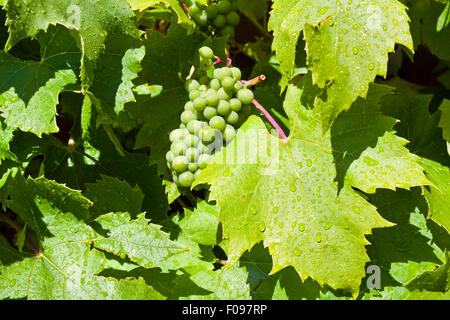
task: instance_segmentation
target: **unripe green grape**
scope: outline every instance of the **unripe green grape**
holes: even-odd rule
[[[234,11],[230,11],[226,16],[226,21],[228,25],[232,26],[236,26],[240,21],[240,17],[238,13]]]
[[[186,125],[182,123],[181,123],[179,127],[179,128],[183,129],[186,128]]]
[[[186,86],[186,90],[189,92],[193,90],[196,90],[200,85],[198,81],[194,79],[189,79],[188,81],[187,79]]]
[[[232,76],[235,81],[239,81],[240,80],[242,75],[240,69],[236,67],[234,67],[230,68],[230,69],[232,73]]]
[[[231,107],[228,101],[224,100],[220,100],[219,105],[218,103],[217,111],[219,115],[223,116],[227,116],[231,111]]]
[[[239,121],[239,114],[237,112],[233,111],[231,111],[229,115],[226,118],[226,122],[229,124],[234,125],[238,123]]]
[[[185,104],[184,109],[185,110],[191,110],[191,111],[195,110],[192,102],[190,101],[189,101]]]
[[[190,16],[195,16],[193,15],[197,14],[201,12],[201,9],[194,4],[188,8],[188,12]]]
[[[224,132],[224,139],[227,143],[231,141],[234,137],[236,135],[236,131],[232,125],[227,124],[226,128]]]
[[[185,151],[187,148],[185,144],[181,141],[177,141],[171,145],[171,150],[175,158],[175,156],[183,155]]]
[[[188,122],[192,120],[197,120],[197,114],[190,110],[185,110],[187,111],[183,111],[181,115],[181,122],[186,125],[187,125]]]
[[[217,91],[215,89],[209,88],[205,93],[205,95],[212,94],[217,94]]]
[[[219,88],[220,90],[221,85],[220,81],[217,79],[215,78],[211,80],[209,84],[210,88],[216,90],[216,92]],[[216,73],[214,71],[214,77]]]
[[[220,34],[224,36],[229,35],[230,38],[234,38],[235,32],[233,27],[229,25],[224,25],[220,30]]]
[[[233,98],[229,100],[230,107],[232,111],[234,111],[239,112],[242,108],[242,104],[240,100],[236,98]]]
[[[189,171],[193,173],[194,173],[199,169],[199,165],[196,163],[189,163],[188,168]]]
[[[201,172],[201,169],[198,169],[194,174],[194,180],[197,179],[197,178]]]
[[[208,154],[201,154],[199,157],[198,162],[198,166],[202,169],[204,169],[207,165],[211,158],[212,157]]]
[[[217,5],[215,4],[210,4],[206,9],[208,15],[208,19],[213,19],[217,16],[218,12]]]
[[[187,125],[187,129],[190,134],[198,134],[203,126],[202,122],[197,120],[191,120]]]
[[[176,157],[175,157],[172,163],[173,171],[174,169],[177,173],[181,173],[187,170],[188,166],[188,160],[186,156],[178,156]]]
[[[231,9],[231,3],[227,0],[220,0],[217,4],[217,8],[220,13],[224,14],[228,13]]]
[[[209,124],[211,128],[216,129],[222,131],[225,129],[226,125],[226,123],[223,117],[219,116],[214,116],[214,117],[210,119]]]
[[[206,101],[209,106],[216,106],[219,102],[219,98],[217,93],[215,92],[208,92],[206,96]]]
[[[214,54],[211,48],[207,47],[208,46],[204,46],[200,48],[199,51],[200,56],[204,59],[212,59],[214,55]],[[207,10],[208,12],[208,9]]]
[[[190,187],[192,183],[194,180],[194,176],[192,172],[188,171],[185,172],[179,175],[178,180],[179,180],[179,184],[184,187]]]
[[[228,93],[230,92],[225,91],[223,87],[219,89],[217,93],[220,100],[230,100],[232,98],[232,94]]]
[[[168,151],[166,154],[166,158],[167,162],[171,162],[170,163],[173,161],[174,157],[174,155],[172,151]]]
[[[205,92],[208,90],[208,86],[204,84],[203,84],[199,86],[198,90],[200,93]]]
[[[184,139],[184,142],[187,147],[196,147],[198,144],[200,140],[196,135],[192,135],[186,135]]]
[[[204,145],[203,143],[199,143],[197,146],[197,148],[201,154],[199,158],[200,160],[201,155],[204,154],[208,155],[212,152],[211,151],[209,147]]]
[[[200,139],[205,143],[208,144],[215,140],[215,131],[211,128],[202,128],[202,129],[199,134]]]
[[[169,136],[169,140],[172,142],[174,142],[178,140],[183,139],[186,134],[186,130],[182,129],[176,129],[172,131]]]
[[[179,185],[179,179],[177,175],[175,174],[173,174],[172,178],[174,183],[178,185]]]
[[[254,99],[254,95],[252,91],[246,88],[244,89],[242,89],[237,92],[237,97],[242,103],[243,104],[249,104]]]
[[[200,95],[200,91],[196,90],[193,90],[189,92],[189,97],[191,101],[192,101],[199,97]]]
[[[223,90],[229,91],[233,90],[235,82],[235,80],[231,77],[227,76],[221,81],[222,87],[225,89]]]
[[[208,85],[210,81],[210,79],[207,75],[203,75],[205,76],[200,77],[198,81],[200,85]]]
[[[192,19],[195,21],[198,26],[204,26],[207,24],[208,18],[207,14],[205,10],[203,10],[199,12],[194,14],[195,15],[191,15]]]
[[[217,109],[213,107],[209,107],[209,106],[205,108],[203,112],[203,116],[208,120],[209,120],[213,117],[217,115]]]
[[[220,14],[218,14],[213,21],[213,23],[217,28],[221,28],[225,26],[226,23],[226,19],[224,15]]]
[[[222,81],[227,75],[227,73],[226,68],[218,68],[214,70],[214,78],[218,80],[218,81]]]
[[[172,163],[168,161],[167,162],[167,167],[171,170],[173,170]]]
[[[195,148],[189,148],[185,151],[185,155],[189,162],[195,162],[197,161],[199,156],[200,156],[200,152]]]
[[[196,110],[203,111],[207,105],[207,104],[206,100],[202,97],[198,97],[193,101],[193,105]]]
[[[234,90],[236,93],[241,90],[246,88],[246,87],[242,82],[238,81],[236,81],[234,85]]]

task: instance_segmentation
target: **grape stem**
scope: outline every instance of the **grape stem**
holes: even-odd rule
[[[227,57],[226,58],[222,58],[216,57],[218,59],[212,63],[211,64],[211,65],[215,65],[221,62],[226,61],[227,61],[227,65],[228,69],[230,67],[232,63],[232,59]]]
[[[272,125],[276,130],[280,136],[283,140],[287,139],[287,137],[282,129],[278,124],[272,117],[264,107],[255,99],[253,99],[252,102],[255,106],[257,108],[261,111],[262,111],[265,116]]]
[[[261,75],[249,80],[241,80],[240,82],[244,84],[248,88],[253,86],[265,80],[266,79],[265,75]]]

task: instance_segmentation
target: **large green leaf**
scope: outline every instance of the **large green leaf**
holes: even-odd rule
[[[104,0],[94,2],[86,0],[74,0],[63,2],[55,0],[36,1],[28,0],[8,0],[6,4],[7,16],[10,36],[4,49],[9,50],[22,39],[35,37],[40,30],[47,30],[49,26],[59,24],[79,32],[79,45],[82,52],[81,67],[81,77],[86,88],[93,82],[93,70],[97,63],[97,59],[104,48],[104,43],[110,34],[122,34],[136,39],[140,35],[134,24],[133,13],[126,0],[118,0],[113,2]]]
[[[315,1],[309,0],[275,0],[269,23],[269,28],[274,31],[274,37],[273,48],[277,51],[277,56],[283,76],[282,89],[286,86],[294,72],[297,41],[303,30],[306,43],[307,58],[313,74],[314,83],[325,89],[318,103],[321,111],[324,126],[326,130],[340,112],[349,108],[352,103],[358,96],[365,97],[367,92],[369,83],[374,81],[377,75],[386,76],[388,53],[393,51],[396,43],[401,43],[412,50],[412,40],[409,32],[408,17],[405,10],[405,6],[396,0],[366,0],[357,2],[328,0]]]
[[[323,137],[320,117],[315,110],[308,110],[302,104],[308,97],[309,92],[290,85],[284,106],[291,121],[291,135],[286,142],[269,135],[260,119],[252,117],[242,126],[235,140],[224,151],[217,154],[212,162],[200,175],[194,184],[212,183],[210,199],[217,200],[220,209],[219,220],[223,225],[224,236],[227,240],[229,261],[235,261],[243,252],[262,240],[274,259],[272,273],[290,265],[294,267],[303,279],[311,277],[321,284],[327,284],[333,288],[344,288],[355,293],[364,274],[364,265],[368,258],[363,247],[368,243],[364,236],[374,228],[391,226],[388,222],[380,217],[374,208],[352,189],[350,183],[345,184],[338,194],[329,132]],[[425,179],[421,171],[416,173],[414,168],[410,173],[413,181],[403,180],[400,185],[420,185]],[[390,182],[387,176],[384,182],[398,184],[399,175]],[[396,158],[394,152],[391,161],[401,161],[402,153]],[[378,187],[383,188],[384,181],[379,181]],[[372,166],[363,161],[360,166]],[[409,154],[414,167],[418,168]]]

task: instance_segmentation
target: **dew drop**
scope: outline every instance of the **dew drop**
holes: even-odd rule
[[[301,250],[299,248],[295,248],[294,251],[294,255],[299,256],[301,255]]]
[[[289,189],[293,192],[297,191],[297,188],[294,183],[292,183],[289,185]]]
[[[277,207],[276,205],[273,209],[273,212],[276,213],[279,211],[278,205]]]
[[[227,167],[224,172],[223,175],[226,177],[230,176],[231,172],[230,168],[228,167]]]
[[[263,222],[259,224],[259,230],[260,232],[264,232],[266,228],[265,224]]]
[[[312,160],[311,159],[307,159],[306,164],[309,168],[310,167],[312,166]]]
[[[257,213],[257,211],[253,205],[252,207],[251,205],[250,210],[253,215],[256,215]]]
[[[353,206],[353,210],[354,212],[359,214],[360,212],[361,211],[359,207],[355,206]]]
[[[331,227],[332,225],[329,221],[325,226],[325,230],[329,230]]]
[[[375,67],[373,63],[370,63],[369,65],[369,69],[370,71],[374,70]]]
[[[304,223],[300,223],[298,226],[299,231],[303,232],[305,229],[305,224]]]
[[[359,49],[356,47],[354,47],[353,50],[353,54],[356,55],[359,53]]]
[[[316,234],[316,238],[315,238],[317,243],[320,243],[322,240],[322,236],[321,232],[319,232]]]

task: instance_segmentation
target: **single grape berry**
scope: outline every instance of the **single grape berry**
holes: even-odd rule
[[[237,112],[233,111],[231,111],[229,115],[226,118],[226,122],[229,124],[234,125],[238,123],[239,121],[239,114]]]
[[[204,145],[203,143],[199,143],[197,146],[197,148],[201,154],[205,154],[209,155],[211,151],[209,147]]]
[[[213,21],[214,25],[218,28],[222,28],[226,23],[226,19],[224,15],[220,14],[218,14]]]
[[[215,140],[215,130],[214,130],[211,128],[202,128],[202,129],[199,134],[200,139],[205,143],[208,144]]]
[[[177,141],[171,145],[171,150],[174,156],[176,156],[183,155],[187,147],[186,146],[183,142],[179,141]]]
[[[225,36],[228,35],[229,35],[230,38],[234,38],[235,32],[233,27],[229,25],[224,25],[220,30],[221,35]]]
[[[215,4],[210,4],[206,9],[206,11],[208,15],[208,19],[213,19],[217,16],[218,12],[217,5]]]
[[[187,147],[196,147],[198,144],[200,140],[196,135],[186,135],[184,139],[184,142]]]
[[[185,110],[191,110],[191,111],[195,110],[193,106],[193,103],[190,101],[189,101],[185,104],[184,109]]]
[[[196,162],[197,160],[200,155],[199,151],[195,148],[189,148],[185,150],[185,155],[189,162]]]
[[[204,84],[203,84],[201,85],[200,85],[198,89],[197,89],[200,93],[205,92],[208,90],[208,86]]]
[[[207,105],[207,101],[202,97],[197,97],[193,102],[193,106],[196,110],[203,111]]]
[[[193,16],[201,12],[201,9],[194,4],[193,6],[192,4],[192,6],[188,8],[188,12],[190,16]]]
[[[242,104],[240,100],[236,98],[233,98],[229,100],[229,105],[230,103],[231,110],[238,112],[242,109]]]
[[[238,81],[236,82],[235,82],[234,86],[234,90],[236,93],[241,90],[247,87],[242,83],[243,82]]]
[[[218,80],[218,81],[222,81],[227,75],[227,73],[226,68],[218,68],[214,70],[214,78]]]
[[[217,4],[217,8],[220,13],[225,14],[229,12],[230,12],[231,8],[231,3],[227,0],[220,0]]]
[[[174,169],[177,173],[181,173],[187,170],[188,166],[188,159],[184,156],[178,156],[176,157],[175,157],[172,163],[173,171]]]
[[[187,172],[183,172],[183,173],[179,175],[178,180],[180,185],[184,187],[190,187],[192,183],[194,180],[194,176],[192,172],[188,171]]]
[[[183,139],[186,134],[186,131],[183,129],[176,129],[172,131],[169,136],[169,139],[172,143],[178,140],[179,140]]]
[[[187,125],[187,129],[190,134],[198,134],[202,128],[203,127],[203,123],[201,121],[195,120],[191,120]]]
[[[188,168],[189,171],[193,173],[194,173],[199,169],[199,165],[196,163],[189,163]]]
[[[217,109],[213,107],[209,107],[209,106],[205,108],[203,112],[203,116],[208,120],[209,120],[213,117],[217,115]]]
[[[219,116],[214,116],[214,117],[210,119],[209,124],[211,128],[216,129],[222,131],[225,129],[226,125],[226,123],[223,117]]]
[[[220,100],[219,105],[218,103],[217,111],[219,115],[223,116],[227,116],[231,111],[231,107],[229,102],[225,100]]]
[[[224,89],[223,87],[218,90],[217,94],[220,100],[230,100],[232,98],[232,94],[231,94],[225,90]]]
[[[203,75],[205,76],[200,77],[198,81],[200,85],[205,85],[209,84],[210,80],[210,79],[207,75]],[[200,87],[201,86],[197,87],[200,88]]]
[[[207,165],[211,158],[211,156],[207,154],[201,154],[199,157],[198,162],[198,166],[202,169],[204,169]]]
[[[173,161],[174,157],[174,156],[172,151],[168,151],[166,154],[166,158],[167,162],[171,163]]]
[[[238,13],[234,11],[230,11],[226,16],[226,23],[231,26],[236,26],[240,21],[240,17]]]
[[[246,89],[242,89],[237,92],[237,98],[244,104],[249,104],[254,98],[253,92],[251,90],[244,88]]]
[[[192,120],[196,120],[197,118],[197,114],[190,110],[185,110],[187,111],[183,111],[181,115],[181,120],[183,124],[187,125],[188,122]]]
[[[197,13],[192,16],[193,20],[198,24],[196,25],[203,26],[207,25],[208,20],[208,16],[206,11],[204,10],[200,11],[202,12]]]
[[[233,90],[235,82],[235,81],[232,77],[226,76],[221,82],[224,89],[224,90],[229,91]]]
[[[209,106],[216,106],[219,102],[219,98],[216,92],[208,92],[206,96],[206,101]]]
[[[234,67],[230,68],[230,69],[232,73],[232,76],[235,81],[239,81],[240,80],[242,75],[240,69],[235,67]]]
[[[214,54],[211,48],[207,47],[208,46],[204,46],[200,48],[199,51],[200,56],[205,59],[212,59],[214,55]]]
[[[232,125],[227,124],[226,128],[224,132],[224,140],[228,143],[233,139],[236,134],[236,131]]]
[[[192,101],[199,97],[200,95],[200,90],[199,92],[196,88],[196,90],[193,90],[189,92],[189,97],[191,101]]]
[[[194,79],[189,79],[186,83],[186,90],[189,92],[193,90],[196,90],[200,85],[198,81]]]
[[[215,78],[210,81],[209,85],[211,89],[218,90],[221,86],[221,84],[219,80]],[[215,72],[214,73],[215,75]]]

